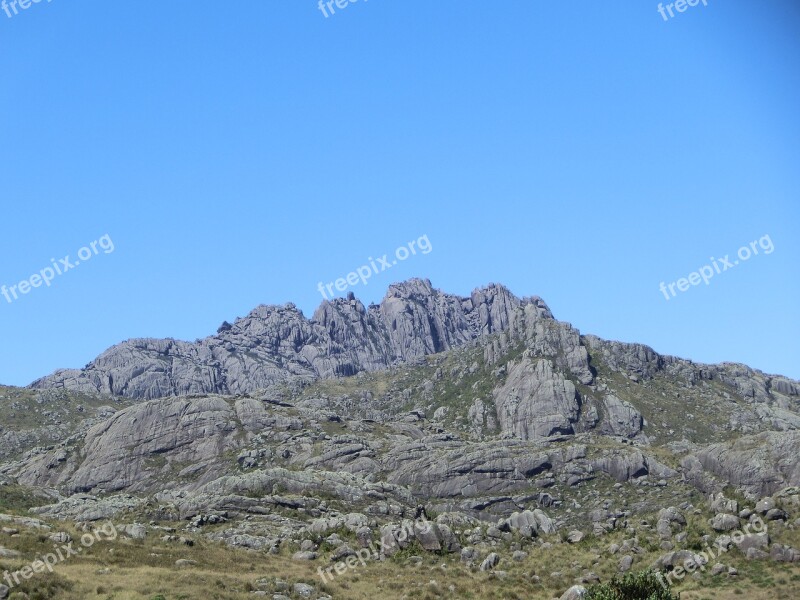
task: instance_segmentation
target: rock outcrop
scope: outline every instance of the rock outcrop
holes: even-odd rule
[[[684,458],[683,465],[688,477],[705,491],[717,490],[728,484],[733,485],[752,497],[766,496],[786,487],[800,485],[800,462],[797,458],[800,454],[800,430],[781,432],[767,432],[750,436],[743,436],[731,442],[711,444]]]
[[[65,388],[73,391],[102,393],[139,399],[196,394],[234,394],[251,392],[293,378],[330,378],[383,369],[397,363],[412,362],[425,356],[461,346],[479,337],[508,329],[522,308],[527,319],[552,318],[549,310],[539,298],[520,300],[503,286],[493,285],[476,291],[469,297],[458,297],[435,290],[428,280],[413,279],[390,287],[382,303],[368,308],[353,296],[323,302],[311,319],[307,319],[295,305],[261,306],[232,324],[225,323],[215,335],[193,343],[175,340],[133,339],[110,348],[83,369],[60,370],[33,383],[32,388]]]
[[[505,385],[495,391],[495,407],[501,431],[511,433],[523,440],[534,440],[549,437],[556,434],[574,433],[573,425],[579,419],[580,401],[574,384],[555,371],[551,362],[546,359],[535,360],[527,354],[519,363],[511,367]]]

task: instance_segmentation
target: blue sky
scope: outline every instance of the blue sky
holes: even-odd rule
[[[55,0],[32,5],[11,18],[0,12],[0,113],[2,232],[0,239],[0,285],[15,285],[107,233],[115,246],[9,303],[0,295],[0,383],[22,385],[59,367],[81,367],[113,343],[138,336],[197,339],[259,305],[294,301],[309,317],[322,298],[316,287],[426,234],[433,247],[350,289],[366,302],[379,301],[390,283],[420,275],[446,291],[463,294],[490,282],[503,282],[519,295],[542,295],[557,316],[589,334],[649,344],[659,351],[703,362],[734,361],[798,378],[800,218],[800,5],[790,0],[710,0],[664,22],[652,2],[602,2],[361,0],[325,19],[313,0],[121,2]],[[667,300],[658,285],[673,282],[767,234],[775,247]]]

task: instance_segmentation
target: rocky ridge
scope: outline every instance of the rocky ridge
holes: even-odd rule
[[[519,310],[529,307],[526,314],[551,319],[548,307],[538,298],[519,300],[504,287],[495,285],[476,291],[468,298],[449,295],[434,289],[429,281],[416,279],[391,286],[380,305],[366,307],[352,295],[324,302],[308,320],[294,304],[256,307],[247,317],[223,324],[215,335],[193,343],[174,340],[134,339],[110,348],[82,370],[60,370],[31,384],[36,389],[61,388],[84,392],[97,392],[137,399],[145,399],[203,393],[232,394],[251,392],[290,379],[308,379],[350,376],[359,372],[381,370],[398,363],[415,361],[425,356],[453,349],[479,337],[507,329]]]
[[[293,307],[263,307],[197,343],[137,339],[114,347],[82,370],[60,371],[23,390],[5,388],[0,409],[0,489],[24,490],[41,499],[32,509],[39,519],[81,523],[110,519],[124,524],[129,535],[154,535],[166,527],[170,543],[199,536],[231,546],[272,553],[287,551],[298,561],[336,561],[372,542],[393,540],[423,513],[437,524],[432,533],[413,533],[406,546],[461,557],[462,563],[487,572],[549,544],[582,544],[584,539],[620,538],[620,572],[644,563],[654,548],[662,551],[655,568],[670,568],[693,555],[688,547],[752,524],[754,515],[769,522],[771,534],[726,546],[750,559],[792,562],[800,559],[794,534],[800,481],[800,383],[735,364],[705,365],[659,354],[647,346],[602,340],[555,319],[541,299],[518,299],[500,286],[491,286],[462,299],[435,291],[427,280],[394,285],[380,305],[366,308],[353,297],[323,304],[309,321]],[[584,573],[576,583],[592,582],[591,573]]]

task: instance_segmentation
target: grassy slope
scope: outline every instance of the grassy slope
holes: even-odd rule
[[[503,573],[484,573],[460,563],[457,555],[444,557],[418,552],[423,561],[417,564],[408,559],[416,549],[408,549],[386,562],[373,561],[346,572],[327,584],[322,584],[316,573],[317,567],[330,564],[322,560],[311,563],[294,561],[289,557],[296,548],[287,547],[278,555],[233,549],[198,538],[194,547],[161,541],[153,533],[145,540],[117,540],[100,542],[56,567],[54,574],[38,574],[18,589],[26,591],[31,599],[84,600],[150,600],[161,594],[167,600],[252,598],[252,589],[264,589],[271,595],[276,592],[276,580],[308,583],[337,599],[372,600],[377,595],[388,600],[450,598],[474,599],[499,598],[518,600],[549,599],[565,590],[576,577],[590,569],[605,581],[614,575],[620,555],[612,555],[606,550],[611,543],[622,539],[621,531],[599,539],[589,536],[578,545],[554,544],[549,550],[538,547],[528,548],[529,558],[520,562],[504,560],[498,567]],[[705,575],[696,580],[686,579],[677,589],[684,599],[727,598],[767,599],[800,597],[800,566],[758,561],[747,562],[735,550],[721,557],[722,562],[735,566],[741,575],[735,579]],[[20,568],[38,555],[53,550],[45,534],[24,529],[18,537],[0,533],[0,544],[23,551],[23,557],[14,560],[0,559],[0,571]],[[646,568],[661,551],[651,551],[635,558],[634,569]],[[196,561],[196,565],[178,568],[174,563],[180,559]],[[77,540],[81,532],[69,527],[65,527]],[[798,546],[796,530],[789,537]]]

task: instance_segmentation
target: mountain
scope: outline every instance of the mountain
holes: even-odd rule
[[[110,348],[82,370],[60,370],[25,389],[0,388],[0,504],[27,506],[43,522],[58,527],[110,519],[135,539],[185,538],[199,545],[197,560],[210,562],[207,543],[218,543],[290,561],[293,569],[325,567],[376,541],[394,540],[404,524],[424,513],[436,523],[433,533],[417,532],[409,549],[384,547],[383,560],[423,562],[428,551],[469,577],[503,571],[521,594],[549,598],[570,586],[638,567],[670,568],[710,543],[725,543],[724,574],[731,586],[750,560],[764,559],[772,570],[800,561],[800,382],[735,364],[707,365],[660,354],[645,345],[603,340],[557,320],[541,298],[518,298],[502,285],[490,285],[462,298],[435,290],[429,281],[416,279],[391,286],[381,304],[366,307],[352,296],[323,303],[309,320],[293,305],[260,308],[194,343],[171,340],[131,340]],[[737,541],[730,534],[761,520],[769,523],[769,535]],[[321,585],[313,579],[314,597],[357,597],[351,588]],[[262,588],[280,596],[280,586],[273,580]],[[789,598],[797,587],[793,582],[780,590]],[[579,564],[566,570],[559,560]]]
[[[192,343],[173,340],[134,339],[110,348],[82,370],[61,370],[32,384],[33,389],[62,388],[78,391],[105,393],[139,399],[148,399],[197,393],[235,394],[251,392],[275,383],[300,378],[309,379],[347,376],[366,371],[375,371],[461,346],[482,336],[508,329],[513,316],[522,311],[551,318],[549,311],[539,298],[520,300],[502,286],[490,286],[464,298],[446,294],[434,289],[429,281],[417,279],[391,286],[381,305],[367,308],[351,294],[347,298],[324,302],[309,320],[291,303],[281,306],[259,306],[246,317],[221,326],[216,335]]]

